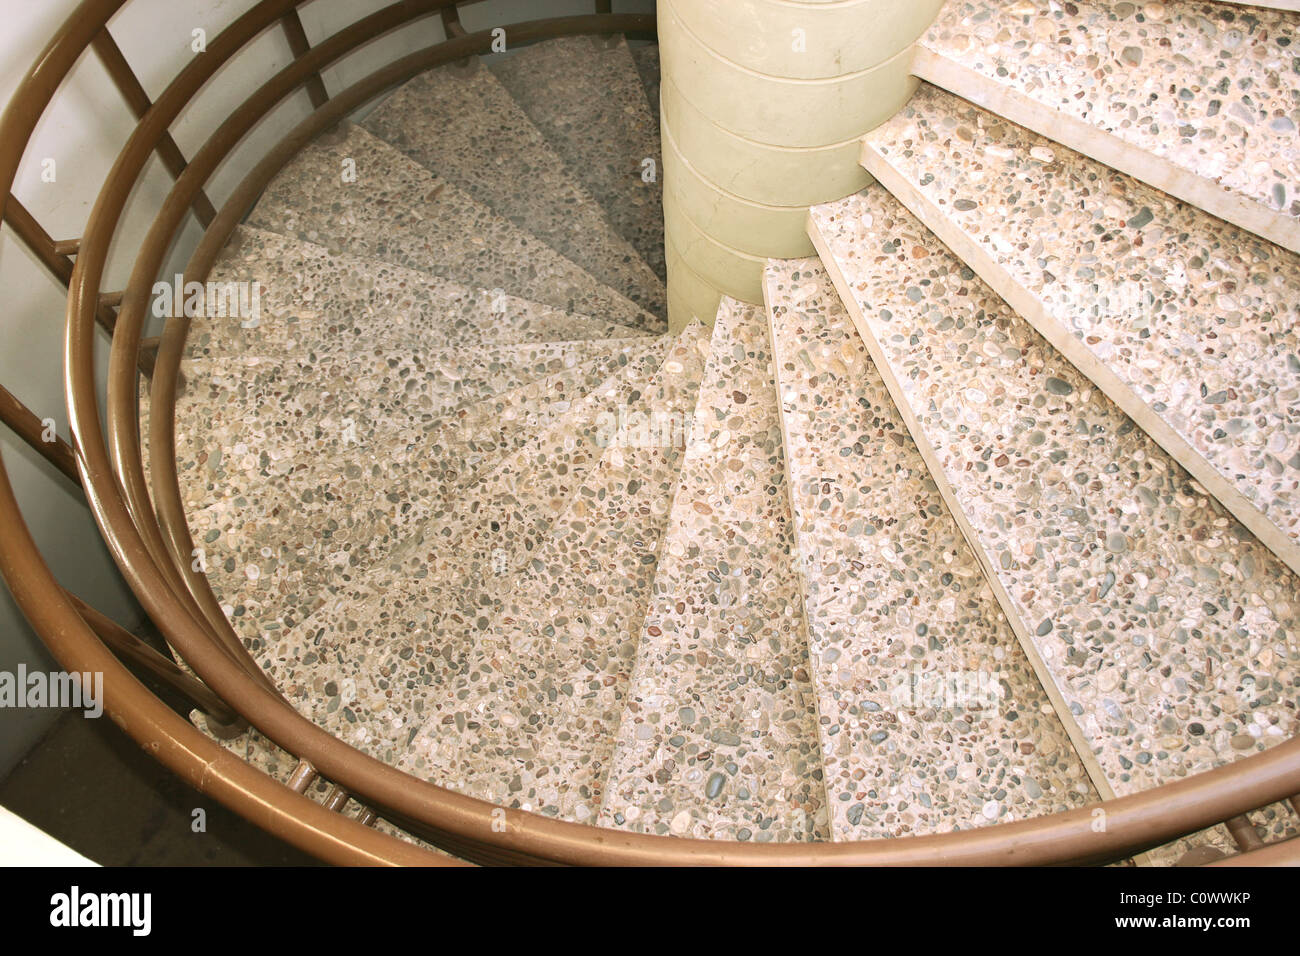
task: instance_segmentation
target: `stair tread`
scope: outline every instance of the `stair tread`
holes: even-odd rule
[[[379,260],[333,252],[324,246],[248,226],[239,226],[208,276],[210,282],[257,282],[260,288],[260,322],[250,329],[229,318],[200,315],[191,319],[187,340],[189,356],[238,351],[280,353],[310,348],[316,351],[358,348],[376,344],[418,347],[493,345],[646,335],[643,329],[577,314],[511,295],[500,289],[472,289],[460,283]]]
[[[541,133],[488,68],[475,58],[464,63],[440,67],[414,77],[363,120],[366,128],[442,178],[456,184],[498,214],[534,234],[592,275],[658,317],[666,314],[665,286],[630,244],[617,233],[588,192],[579,185]]]
[[[1300,88],[1294,80],[1294,45],[1300,23],[1293,15],[1257,8],[1245,10],[1222,4],[1117,4],[1100,0],[1079,0],[1065,5],[1037,0],[1019,0],[1010,6],[991,0],[962,0],[947,4],[922,41],[917,74],[1152,184],[1296,251],[1300,251],[1300,202],[1296,123],[1300,121]],[[941,59],[932,69],[926,50]]]
[[[434,505],[434,492],[447,478],[447,467],[436,467],[429,455],[442,450],[458,457],[450,466],[464,471],[466,449],[447,445],[467,418],[491,429],[487,415],[508,426],[510,410],[545,405],[593,386],[608,375],[610,363],[644,350],[644,338],[603,343],[553,343],[521,347],[446,350],[450,356],[469,356],[494,365],[481,369],[478,382],[441,401],[416,402],[402,389],[391,388],[389,375],[321,363],[260,363],[243,377],[230,359],[192,361],[185,365],[191,386],[178,398],[176,418],[177,473],[192,535],[205,551],[209,577],[220,600],[243,610],[235,626],[252,636],[303,618],[319,600],[320,592],[344,571],[371,562],[413,530]]]
[[[638,68],[623,37],[576,36],[556,38],[531,45],[491,64],[493,73],[540,131],[574,176],[594,197],[615,229],[630,243],[661,280],[666,281],[662,207],[659,183],[660,148],[658,123],[647,102]],[[643,161],[653,161],[656,175],[650,182],[643,181]]]
[[[666,441],[632,446],[616,438],[589,474],[530,561],[513,578],[494,617],[481,628],[466,670],[435,701],[399,768],[487,800],[580,821],[594,819],[654,574],[660,540],[677,482],[680,457],[674,431],[694,407],[709,339],[698,323],[691,324],[671,351],[662,372],[628,413],[643,412],[667,422]]]
[[[661,78],[659,47],[657,43],[630,46],[630,51],[640,76],[646,99],[654,116],[658,117],[660,110],[660,97],[659,90]]]
[[[346,460],[350,443],[361,444],[373,434],[417,436],[425,424],[457,407],[514,389],[573,366],[645,344],[642,337],[626,339],[602,339],[412,350],[377,346],[345,352],[272,355],[229,355],[185,360],[176,409],[178,455],[185,455],[182,433],[195,443],[186,458],[194,462],[203,451],[227,449],[251,439],[258,453],[290,463],[298,455]],[[267,431],[250,434],[252,422],[267,422]],[[220,463],[207,459],[209,472]]]
[[[761,307],[724,299],[719,309],[696,412],[622,716],[598,823],[640,832],[722,839],[773,841],[826,839],[829,835],[803,617],[791,549],[793,541],[766,324]]]
[[[1298,584],[1290,571],[1235,521],[1144,433],[887,194],[878,188],[811,211],[816,241],[915,439],[1045,684],[1062,693],[1109,786],[1122,796],[1265,749],[1297,732],[1297,717],[1282,699],[1300,677]]]
[[[933,87],[923,87],[903,111],[868,137],[864,154],[868,169],[1011,304],[1295,570],[1300,571],[1300,329],[1300,257]]]
[[[444,276],[473,288],[508,289],[511,293],[561,309],[654,331],[662,328],[662,321],[598,280],[537,238],[361,127],[346,122],[306,146],[271,182],[247,220],[251,225],[362,256]],[[355,167],[355,181],[343,182],[342,175]]]
[[[659,43],[643,43],[632,47],[632,60],[637,64],[637,73],[641,73],[641,85],[646,95],[646,103],[650,103],[650,111],[658,122],[659,114],[659,84],[660,80],[659,63]]]
[[[594,358],[582,352],[554,357],[543,354],[538,364],[530,367],[545,374],[533,380],[526,371],[516,376],[529,380],[475,399],[473,391],[467,399],[443,406],[435,413],[425,409],[406,420],[384,419],[383,424],[398,423],[393,430],[356,431],[359,445],[372,446],[397,460],[405,457],[399,450],[409,447],[414,455],[438,454],[437,460],[422,460],[423,474],[465,475],[492,446],[493,426],[507,424],[519,419],[535,420],[538,413],[568,409],[565,404],[595,388],[621,365],[655,347],[655,339],[638,338],[610,340],[608,349],[596,351]],[[317,454],[296,462],[291,475],[329,474],[337,469],[337,455]],[[192,483],[186,488],[198,497],[187,499],[193,507],[204,507],[219,488]],[[331,453],[345,449],[340,429],[321,436]],[[244,459],[246,469],[260,468],[264,477],[272,473],[269,466]],[[255,413],[244,421],[255,421]]]
[[[655,347],[645,350],[508,456],[443,501],[434,502],[424,528],[412,540],[327,597],[311,617],[294,630],[261,661],[280,686],[292,689],[294,704],[318,724],[345,732],[374,757],[396,765],[431,704],[468,665],[477,633],[522,563],[526,562],[576,489],[599,462],[599,417],[647,387],[661,365],[669,341],[658,338]],[[356,702],[345,726],[340,695],[312,694],[310,682],[321,683],[323,673]]]
[[[770,261],[765,276],[798,547],[792,564],[801,575],[834,840],[857,840],[960,829],[1076,808],[1099,799],[1069,736],[1028,662],[933,481],[856,329],[818,259]]]

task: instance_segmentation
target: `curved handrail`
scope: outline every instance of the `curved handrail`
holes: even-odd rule
[[[420,781],[353,749],[297,714],[274,690],[237,640],[232,648],[203,596],[208,584],[183,578],[183,587],[158,564],[188,564],[175,468],[169,426],[186,323],[169,322],[163,336],[151,405],[151,459],[156,465],[157,516],[151,508],[132,424],[140,325],[127,329],[110,354],[110,453],[99,426],[93,374],[94,323],[104,260],[130,189],[170,122],[210,76],[262,29],[306,0],[262,0],[210,43],[205,65],[193,60],[140,121],[100,192],[78,254],[69,289],[65,376],[78,464],[92,509],[116,560],[141,602],[207,685],[268,736],[399,823],[465,856],[487,862],[865,864],[1104,862],[1155,846],[1300,791],[1300,738],[1178,782],[1080,810],[948,834],[837,844],[795,845],[746,844],[622,833],[505,809]],[[16,530],[0,543],[0,570],[45,642],[70,669],[105,671],[108,707],[135,738],[193,783],[266,827],[336,862],[427,862],[430,854],[366,829],[275,783],[233,756],[167,709],[114,660],[57,588],[23,521],[0,460],[0,523]],[[255,119],[326,64],[359,45],[368,29],[354,24],[277,74],[231,116],[176,182],[143,247],[123,299],[123,313],[132,323],[156,272],[148,264],[172,235],[187,204],[239,138],[238,123]],[[381,91],[428,66],[487,50],[487,33],[455,38],[392,63],[325,104],[300,124],[253,169],[213,221],[187,267],[187,275],[204,276],[238,219],[272,175],[308,140]],[[85,0],[44,50],[0,119],[0,203],[5,203],[30,135],[71,66],[126,0]],[[564,19],[573,32],[623,32],[611,15]],[[416,15],[455,7],[457,0],[405,0],[386,9]],[[508,26],[517,37],[543,33],[548,20]],[[1107,824],[1098,832],[1099,809]]]

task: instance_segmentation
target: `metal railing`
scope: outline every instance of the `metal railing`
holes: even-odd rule
[[[371,828],[378,817],[474,863],[858,865],[1102,863],[1116,861],[1226,820],[1243,851],[1240,863],[1300,860],[1300,839],[1264,845],[1244,814],[1300,792],[1300,738],[1173,784],[1074,811],[948,834],[844,843],[777,845],[656,837],[569,823],[471,798],[409,776],[352,748],[299,715],[267,680],[226,619],[205,577],[191,566],[192,549],[175,467],[173,413],[188,320],[174,316],[156,341],[144,338],[147,304],[167,251],[190,214],[205,230],[184,271],[186,281],[203,281],[235,227],[273,176],[308,142],[374,98],[425,69],[490,51],[491,32],[466,32],[457,11],[470,0],[401,0],[361,18],[313,47],[297,12],[311,0],[263,0],[232,22],[151,101],[108,29],[109,20],[130,0],[84,0],[38,57],[0,119],[0,192],[4,221],[68,290],[64,371],[72,444],[41,442],[34,416],[7,392],[0,392],[0,418],[70,479],[77,481],[124,578],[164,637],[193,671],[192,676],[64,591],[46,565],[21,514],[0,461],[0,571],[36,631],[65,669],[103,672],[106,711],[142,746],[193,785],[277,836],[332,863],[446,864],[447,858]],[[94,50],[138,121],[104,180],[81,238],[56,242],[10,193],[32,133],[80,56]],[[247,45],[270,29],[282,31],[294,57],[233,111],[187,162],[168,130],[198,91]],[[205,713],[214,732],[235,733],[248,723],[298,760],[296,771],[282,783],[241,761],[155,697],[118,658],[149,669]],[[154,154],[175,179],[136,255],[124,289],[101,290],[107,256],[129,195]],[[305,89],[314,111],[260,159],[219,209],[204,192],[214,171],[261,118],[298,89]],[[380,35],[411,28],[436,15],[448,38],[396,60],[332,97],[321,72]],[[504,25],[514,46],[565,35],[618,33],[653,38],[654,17],[616,14],[598,0],[595,14]],[[105,430],[93,372],[96,335],[110,335]],[[149,480],[142,462],[138,399],[141,374],[149,376]],[[332,783],[322,804],[304,795],[319,777]],[[354,801],[362,805],[355,817],[343,811]],[[1105,813],[1105,828],[1096,828],[1098,807]]]

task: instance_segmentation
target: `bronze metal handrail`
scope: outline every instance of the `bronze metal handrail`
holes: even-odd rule
[[[184,697],[209,718],[209,728],[224,736],[233,736],[247,727],[246,722],[198,680],[185,672],[145,642],[69,592],[69,598],[80,615],[103,642],[123,657],[145,668]],[[0,385],[0,421],[81,490],[81,484],[73,448],[58,434],[47,435],[47,424],[4,387]]]
[[[0,460],[0,569],[23,610],[64,667],[104,672],[108,709],[129,733],[194,785],[294,844],[334,862],[442,862],[427,851],[377,833],[336,812],[353,794],[391,821],[467,858],[482,862],[793,864],[964,864],[1110,862],[1300,793],[1300,738],[1178,782],[1080,810],[948,834],[837,844],[771,845],[658,837],[599,829],[494,806],[411,777],[350,747],[297,714],[267,681],[224,618],[204,577],[188,572],[191,547],[176,476],[171,421],[187,322],[173,318],[163,332],[151,385],[150,428],[152,495],[142,472],[136,402],[145,303],[167,248],[191,209],[208,227],[186,270],[186,279],[203,279],[238,221],[276,172],[309,140],[388,88],[432,66],[488,50],[489,33],[462,34],[398,60],[330,99],[320,70],[380,35],[434,13],[453,13],[464,0],[403,0],[357,21],[315,47],[308,43],[296,10],[310,0],[262,0],[215,37],[204,56],[188,64],[155,102],[140,99],[128,78],[117,82],[140,119],[101,190],[82,238],[64,248],[38,233],[47,267],[64,272],[69,286],[65,377],[77,464],[94,516],[129,584],[160,629],[216,697],[301,761],[304,773],[323,775],[335,784],[324,807],[249,767],[169,710],[117,662],[50,575],[23,521]],[[33,128],[81,53],[90,46],[113,58],[107,22],[129,0],[85,0],[42,53],[0,119],[0,197],[6,222],[22,217],[9,191]],[[238,107],[188,164],[175,148],[167,129],[202,86],[263,30],[279,25],[296,58]],[[168,156],[176,181],[138,253],[130,281],[120,293],[100,293],[104,263],[128,195],[152,153]],[[298,88],[306,88],[316,110],[258,163],[218,212],[202,192],[211,174],[255,122]],[[578,33],[653,32],[652,18],[608,14],[608,4],[597,3],[598,14],[507,25],[513,43]],[[110,359],[107,442],[100,427],[92,364],[96,324],[111,301],[119,304]],[[1294,848],[1270,844],[1248,855],[1283,855]]]

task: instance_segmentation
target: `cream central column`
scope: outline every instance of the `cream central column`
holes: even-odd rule
[[[805,227],[808,206],[845,197],[872,181],[859,164],[860,137],[898,111],[918,85],[910,73],[911,47],[937,15],[944,0],[658,0],[665,225],[670,329],[679,330],[696,316],[711,324],[721,294],[760,304],[763,260],[814,255]]]

